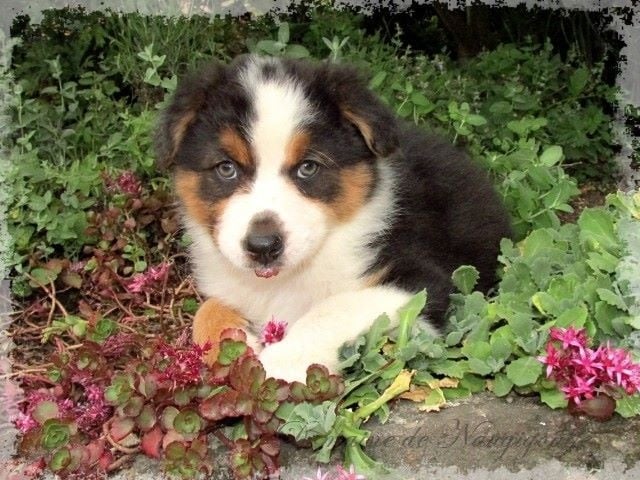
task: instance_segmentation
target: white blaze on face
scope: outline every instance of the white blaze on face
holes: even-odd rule
[[[276,60],[255,57],[250,60],[246,70],[240,78],[242,83],[252,97],[252,122],[247,129],[251,151],[256,163],[256,172],[254,180],[248,192],[238,192],[230,198],[219,223],[218,244],[221,251],[232,263],[241,268],[249,268],[249,260],[243,248],[243,242],[251,222],[256,216],[269,212],[283,226],[284,252],[281,258],[283,271],[295,266],[311,256],[318,249],[326,235],[327,227],[327,215],[317,203],[306,198],[292,182],[285,168],[287,147],[297,131],[312,119],[313,111],[301,88],[291,79],[283,80],[280,74],[271,79],[264,79],[260,68],[269,62],[280,69]]]

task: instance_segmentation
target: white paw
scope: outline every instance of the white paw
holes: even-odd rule
[[[270,345],[264,348],[260,354],[259,358],[265,369],[267,377],[271,377],[284,380],[288,382],[298,381],[304,383],[306,382],[306,373],[309,366],[316,363],[324,365],[333,373],[335,373],[338,361],[337,352],[319,350],[317,346],[304,348],[284,340],[278,343]]]

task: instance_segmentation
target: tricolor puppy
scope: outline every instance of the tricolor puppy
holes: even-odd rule
[[[218,63],[181,81],[162,118],[157,137],[159,163],[173,167],[175,188],[183,210],[184,224],[193,241],[191,252],[198,287],[208,299],[196,315],[193,332],[195,342],[216,341],[225,327],[244,327],[269,375],[288,380],[304,380],[307,366],[317,362],[336,370],[339,346],[364,332],[383,311],[394,321],[396,312],[418,291],[427,288],[428,302],[424,316],[436,331],[442,327],[452,288],[450,274],[461,264],[475,265],[480,273],[480,288],[487,289],[493,284],[500,239],[510,233],[507,215],[484,173],[456,148],[396,119],[352,67],[252,56],[243,56],[227,66]],[[261,349],[256,335],[272,316],[289,324],[284,340]]]

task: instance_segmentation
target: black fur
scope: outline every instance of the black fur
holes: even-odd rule
[[[426,287],[428,294],[427,315],[436,326],[443,326],[445,312],[449,304],[449,294],[454,291],[450,276],[456,268],[464,264],[476,266],[480,274],[478,288],[486,293],[495,283],[500,239],[511,236],[510,223],[506,212],[491,184],[486,173],[472,163],[465,153],[444,140],[430,135],[412,126],[402,125],[399,129],[401,154],[393,159],[393,167],[400,179],[397,192],[398,212],[389,231],[375,242],[380,251],[374,270],[381,267],[388,268],[382,283],[392,283],[413,292]]]

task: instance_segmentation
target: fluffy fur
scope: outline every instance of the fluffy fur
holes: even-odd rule
[[[290,380],[304,380],[307,365],[320,362],[335,370],[339,346],[365,331],[379,314],[386,311],[395,323],[395,312],[417,291],[427,288],[428,302],[424,315],[435,332],[442,328],[452,286],[450,275],[461,264],[475,265],[480,273],[480,289],[487,290],[494,282],[500,238],[510,235],[508,217],[485,175],[460,150],[396,119],[353,68],[328,64],[245,56],[228,65],[215,64],[181,81],[162,118],[156,140],[159,163],[173,169],[185,225],[193,240],[191,254],[198,287],[208,299],[196,316],[193,337],[198,342],[215,341],[226,326],[240,326],[246,330],[269,375]],[[261,350],[256,338],[263,325],[274,316],[290,324],[284,340]]]

